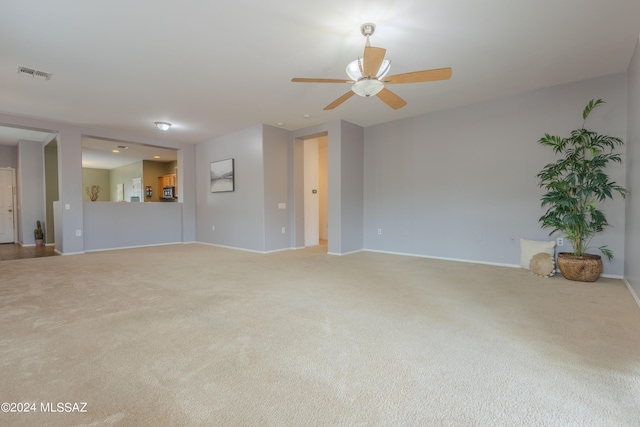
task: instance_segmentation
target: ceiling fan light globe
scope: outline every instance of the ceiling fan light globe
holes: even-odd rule
[[[351,80],[358,81],[362,76],[362,75],[359,64],[359,60],[355,60],[353,61],[347,65],[346,70],[347,75],[348,75]]]
[[[364,97],[368,97],[373,96],[380,92],[384,88],[384,84],[380,81],[376,79],[362,79],[353,84],[351,89],[355,93],[360,96]]]
[[[356,81],[360,80],[363,76],[361,68],[360,69],[361,60],[358,59],[353,61],[346,66],[346,72],[350,79]],[[381,78],[388,74],[390,67],[390,60],[384,59],[376,75],[371,77]]]

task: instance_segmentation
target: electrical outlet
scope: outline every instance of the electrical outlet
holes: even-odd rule
[[[212,231],[215,231],[215,226],[212,225]]]
[[[380,228],[378,228],[377,233],[379,235],[383,234],[382,233],[382,229]]]
[[[564,245],[564,239],[562,237],[558,237],[560,238],[557,238],[557,246],[561,247],[562,246]]]
[[[285,234],[286,232],[286,228],[284,227],[282,227],[282,234]]]
[[[82,230],[78,229],[77,231],[76,229],[75,235],[77,236],[81,236],[82,234]]]

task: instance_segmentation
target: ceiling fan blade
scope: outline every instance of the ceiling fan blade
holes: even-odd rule
[[[300,82],[321,83],[354,83],[354,81],[352,80],[338,79],[333,79],[313,78],[294,78],[290,81],[295,82]]]
[[[386,88],[384,88],[379,92],[378,92],[377,96],[390,107],[395,110],[401,108],[407,104],[404,100],[394,93]]]
[[[346,93],[334,101],[323,109],[324,110],[330,110],[335,108],[340,105],[354,95],[354,92],[350,90],[350,91]]]
[[[442,68],[440,69],[426,70],[388,76],[383,79],[383,83],[394,84],[411,83],[435,81],[442,80],[446,80],[450,78],[452,74],[452,68]]]
[[[386,51],[386,49],[377,47],[366,46],[364,52],[362,62],[363,73],[362,73],[364,77],[376,78],[376,77],[384,59]]]

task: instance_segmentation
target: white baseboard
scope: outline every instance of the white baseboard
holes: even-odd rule
[[[343,253],[327,252],[328,255],[340,256],[344,256],[361,252],[365,251],[362,249],[359,250],[357,250]]]
[[[630,292],[635,300],[638,306],[640,307],[640,299],[639,297],[631,286],[631,285],[626,278],[623,278],[623,280],[627,287]]]
[[[140,245],[123,247],[119,247],[107,248],[97,249],[85,250],[85,253],[100,252],[106,251],[121,250],[138,248],[155,247],[162,246],[175,245],[182,244],[182,242],[168,242],[166,243],[154,244],[144,245]]]
[[[486,265],[506,267],[515,268],[520,268],[520,265],[516,264],[499,263],[483,261],[456,258],[444,257],[432,256],[420,254],[415,254],[398,252],[363,249],[363,251],[380,253],[396,255],[405,256],[433,259],[440,260],[469,263]]]
[[[197,242],[200,244],[216,247],[241,251],[253,253],[257,253],[262,254],[267,253],[264,251],[255,250],[244,248],[230,246],[211,243],[205,242]]]

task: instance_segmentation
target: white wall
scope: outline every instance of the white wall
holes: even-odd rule
[[[538,219],[543,212],[539,205],[542,191],[538,188],[536,174],[556,157],[547,149],[536,142],[546,132],[564,135],[582,124],[582,109],[591,98],[602,98],[608,103],[593,112],[588,125],[597,131],[624,138],[626,134],[626,75],[621,73],[598,78],[534,91],[506,98],[369,127],[365,129],[364,204],[364,248],[372,250],[514,265],[519,264],[519,238],[548,240],[548,231],[540,228]],[[622,275],[624,255],[624,201],[620,198],[605,207],[611,227],[592,241],[594,246],[608,244],[616,256],[612,262],[604,261],[604,274]],[[625,182],[624,164],[609,171],[615,181]],[[571,251],[566,242],[563,251]]]
[[[634,291],[636,298],[640,297],[640,259],[640,193],[640,145],[640,45],[637,45],[627,73],[628,91],[628,112],[627,121],[628,125],[627,140],[627,175],[626,186],[629,191],[627,198],[626,215],[626,243],[624,276]]]

